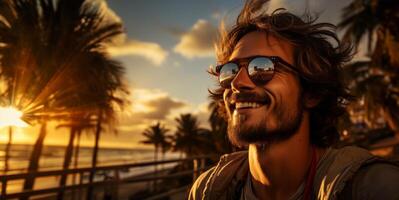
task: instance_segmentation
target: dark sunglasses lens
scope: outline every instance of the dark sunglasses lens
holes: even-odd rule
[[[226,88],[230,87],[230,84],[231,82],[234,78],[237,73],[238,73],[239,69],[238,65],[234,63],[227,63],[222,66],[219,73],[219,81],[222,87]]]
[[[252,81],[256,84],[265,84],[272,79],[274,72],[274,63],[269,58],[263,57],[257,57],[250,61],[248,67],[248,73]]]

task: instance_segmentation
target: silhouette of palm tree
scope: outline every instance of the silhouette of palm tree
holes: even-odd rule
[[[223,154],[230,153],[234,150],[232,146],[228,140],[227,133],[227,124],[226,120],[222,117],[219,111],[220,108],[217,101],[211,101],[208,106],[208,108],[211,112],[208,120],[211,127],[210,133],[215,147],[214,153]]]
[[[171,138],[173,142],[173,151],[179,151],[186,154],[189,157],[195,155],[203,154],[212,147],[212,143],[209,140],[209,130],[203,129],[205,128],[200,128],[198,120],[196,117],[189,113],[187,114],[181,114],[178,118],[174,118],[177,123],[177,129],[175,133]]]
[[[146,140],[141,141],[141,143],[154,145],[155,149],[154,154],[154,160],[158,160],[158,154],[160,150],[162,154],[163,153],[166,152],[169,142],[167,141],[167,137],[166,133],[170,130],[166,128],[159,122],[158,121],[155,125],[151,126],[145,130],[142,134],[146,137]]]
[[[4,174],[8,172],[9,168],[9,163],[8,163],[10,159],[10,152],[12,144],[13,127],[11,126],[9,126],[8,129],[8,141],[6,145],[4,159]]]
[[[98,6],[93,6],[92,1],[78,0],[39,0],[35,1],[15,0],[2,0],[0,4],[0,42],[1,76],[7,82],[7,89],[3,96],[9,97],[7,105],[12,105],[22,110],[26,121],[34,121],[42,125],[33,149],[27,171],[34,172],[38,170],[40,157],[45,137],[48,120],[68,120],[70,116],[82,113],[90,113],[96,122],[95,138],[96,138],[92,162],[93,167],[96,166],[98,146],[98,141],[104,124],[112,125],[114,118],[114,105],[122,105],[126,103],[124,96],[127,92],[122,81],[123,69],[120,63],[110,59],[104,50],[104,44],[109,41],[115,36],[122,33],[122,25],[118,22],[106,20],[106,16]],[[34,176],[28,176],[24,183],[24,190],[29,190],[33,188]],[[94,170],[90,175],[90,181],[94,180]],[[92,195],[90,187],[87,195]]]
[[[74,150],[74,142],[77,138],[78,143],[79,143],[80,135],[83,130],[92,129],[94,128],[94,122],[89,118],[92,117],[89,114],[78,116],[72,116],[68,123],[58,125],[57,128],[69,128],[70,130],[70,134],[68,144],[65,151],[63,164],[62,167],[63,170],[69,169],[71,161],[72,161],[72,157]],[[61,187],[66,185],[67,175],[68,174],[62,174],[60,179],[59,184]],[[75,147],[75,168],[76,168],[79,151],[79,144],[76,144]],[[61,191],[59,194],[59,199],[63,199],[63,194]],[[77,136],[78,138],[75,137]]]
[[[162,159],[164,159],[164,155],[169,145],[166,134],[166,133],[170,130],[166,128],[159,122],[158,121],[155,125],[151,126],[145,130],[142,134],[146,137],[146,140],[141,141],[141,143],[154,145],[155,148],[154,153],[154,161],[157,161],[158,159],[159,150],[161,150],[162,155]],[[157,190],[156,181],[157,180],[154,180],[153,185],[153,190],[155,191]],[[157,172],[157,165],[154,165],[154,169],[156,175]]]

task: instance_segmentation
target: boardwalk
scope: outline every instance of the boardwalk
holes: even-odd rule
[[[177,180],[184,177],[189,179],[189,184],[170,189],[167,191],[156,191],[157,197],[168,196],[178,199],[184,198],[191,181],[197,177],[199,173],[205,169],[205,160],[211,156],[198,157],[151,162],[136,163],[119,165],[105,166],[98,167],[94,169],[90,168],[83,168],[64,170],[41,171],[36,173],[24,173],[5,175],[0,176],[2,184],[0,199],[19,198],[25,196],[34,197],[34,199],[57,199],[56,195],[58,191],[65,190],[64,199],[86,199],[87,187],[93,187],[93,199],[128,199],[140,191],[146,191],[145,199],[154,195],[156,195],[152,192],[155,179],[158,184],[163,180]],[[173,167],[161,170],[156,173],[153,172],[137,176],[124,176],[123,174],[137,168],[145,167],[163,164],[170,164],[174,163]],[[30,191],[21,191],[21,185],[27,175],[36,176],[36,184],[34,190]],[[68,175],[68,184],[63,187],[56,186],[60,176],[64,173]],[[95,182],[91,183],[87,181],[88,174],[93,171],[96,172]],[[176,171],[175,169],[179,166],[191,166],[190,169]],[[73,184],[71,180],[73,175],[78,175],[78,183]]]

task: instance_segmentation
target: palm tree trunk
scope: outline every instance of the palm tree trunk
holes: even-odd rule
[[[74,169],[78,168],[78,162],[80,146],[80,139],[82,131],[80,128],[78,131],[77,129],[77,135],[75,148],[74,153]],[[78,197],[76,195],[76,189],[73,190],[73,194],[72,198],[74,199],[78,199]],[[75,186],[76,183],[76,173],[74,173],[73,176],[72,181]]]
[[[163,148],[161,150],[161,160],[164,161],[165,159],[165,152]],[[162,172],[164,170],[164,166],[162,163],[161,168]]]
[[[68,169],[72,159],[73,148],[74,140],[76,133],[76,128],[72,127],[70,131],[70,136],[69,140],[68,145],[65,152],[63,166],[63,170],[67,170]],[[60,179],[59,184],[60,187],[64,187],[66,185],[67,177],[68,177],[66,173],[63,173]],[[64,195],[64,190],[60,190],[57,196],[57,198],[58,200],[62,200]]]
[[[28,170],[29,173],[34,173],[38,171],[39,166],[39,162],[43,147],[43,143],[46,135],[47,122],[43,121],[41,125],[40,132],[32,151],[29,163]],[[34,184],[35,176],[34,174],[29,174],[26,178],[23,186],[23,190],[29,190],[33,189]],[[28,197],[24,197],[20,199],[23,200],[28,199]]]
[[[155,163],[157,160],[158,162],[158,145],[155,145],[154,158]],[[153,191],[156,192],[157,188],[157,179],[154,179],[153,186]],[[158,175],[158,164],[155,164],[154,167],[154,173],[157,177]]]
[[[9,164],[8,164],[10,157],[10,151],[12,142],[12,138],[13,132],[12,126],[9,126],[9,133],[8,142],[5,149],[5,160],[4,160],[5,162],[4,173],[7,173],[9,169]]]
[[[75,144],[74,155],[74,167],[75,169],[78,168],[78,162],[79,156],[80,144],[81,130],[77,130],[76,145]],[[75,185],[75,175],[77,174],[74,174],[73,178],[73,182]]]
[[[93,198],[93,186],[91,185],[93,182],[95,174],[95,169],[97,162],[97,156],[98,152],[100,135],[101,131],[102,117],[102,112],[100,109],[99,115],[97,120],[95,136],[95,143],[93,151],[92,162],[92,169],[89,176],[89,184],[90,184],[87,191],[87,200],[92,200]]]

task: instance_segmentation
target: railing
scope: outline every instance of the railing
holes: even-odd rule
[[[1,189],[0,200],[7,199],[23,198],[41,195],[55,195],[60,192],[74,191],[78,190],[79,195],[78,199],[82,199],[83,190],[93,186],[96,189],[110,186],[118,188],[120,185],[132,183],[152,181],[166,179],[176,178],[193,174],[192,175],[194,181],[202,171],[206,169],[205,160],[216,156],[212,155],[207,156],[202,156],[180,159],[176,159],[160,161],[147,162],[127,164],[108,166],[102,166],[94,168],[89,167],[63,170],[52,170],[3,175],[0,175]],[[7,193],[7,186],[10,181],[24,180],[28,177],[42,178],[45,177],[59,177],[63,175],[78,175],[79,179],[78,183],[62,186],[56,186],[48,188],[28,190],[11,193]],[[170,163],[183,163],[185,162],[193,162],[193,168],[188,170],[182,171],[172,174],[160,174],[162,173],[144,176],[133,176],[125,178],[120,178],[120,172],[132,169],[133,168],[140,168],[150,166],[164,165]],[[112,171],[114,176],[104,176],[103,180],[93,182],[89,184],[87,177],[94,170],[98,174],[102,171],[105,175]],[[156,199],[184,191],[188,186],[178,188],[168,191],[163,194],[159,194],[149,199]],[[76,197],[71,199],[77,199]]]

